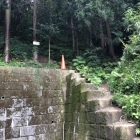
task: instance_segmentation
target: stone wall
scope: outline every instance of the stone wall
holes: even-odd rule
[[[133,139],[135,136],[135,124],[123,121],[123,117],[122,110],[118,108],[112,106],[111,101],[112,96],[108,92],[104,92],[104,90],[94,87],[94,84],[86,83],[84,78],[81,78],[81,75],[73,71],[65,70],[52,70],[32,68],[0,67],[0,140],[135,140]],[[137,140],[138,138],[134,139]]]
[[[69,74],[69,71],[54,70],[25,68],[0,67],[0,140],[58,140],[63,140],[64,108],[64,104],[66,85],[65,77]]]

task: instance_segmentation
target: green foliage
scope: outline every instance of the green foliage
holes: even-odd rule
[[[115,93],[115,95],[113,101],[114,103],[122,107],[124,111],[127,118],[135,121],[137,124],[136,134],[140,134],[140,95],[133,94],[129,95],[127,95],[120,93]]]
[[[135,10],[131,8],[128,9],[125,14],[125,20],[128,25],[128,29],[131,31],[131,35],[129,36],[129,40],[127,44],[124,44],[125,48],[124,49],[123,58],[122,56],[121,61],[116,69],[111,73],[111,77],[109,82],[111,91],[114,93],[114,102],[116,103],[123,108],[128,119],[129,118],[130,118],[136,122],[137,124],[136,134],[140,134],[140,64],[140,35],[139,37],[140,30],[140,26],[138,26],[140,22],[140,4],[139,4],[137,9]]]
[[[84,54],[82,58],[82,56],[78,56],[74,59],[73,60],[73,64],[76,70],[82,74],[83,77],[84,75],[87,79],[87,81],[94,83],[96,85],[100,85],[102,83],[106,82],[108,79],[110,75],[110,73],[112,70],[116,65],[116,63],[112,63],[108,60],[110,59],[105,58],[104,54],[103,56],[100,49],[98,48],[99,49],[87,50]]]
[[[17,38],[12,38],[11,41],[10,53],[12,60],[13,58],[21,61],[28,59],[31,59],[33,55],[32,50],[33,48],[31,44],[27,44],[26,42],[26,44],[22,42]]]
[[[44,68],[51,69],[49,68],[54,69],[58,69],[59,68],[59,64],[55,61],[50,61],[50,64],[35,63],[34,61],[30,59],[29,61],[29,59],[25,61],[18,61],[17,59],[13,59],[10,61],[8,62],[10,63],[5,63],[4,61],[4,57],[2,54],[0,57],[0,66],[12,66],[21,67],[25,67],[40,68]]]

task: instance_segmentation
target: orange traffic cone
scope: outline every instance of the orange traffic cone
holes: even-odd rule
[[[62,70],[66,69],[65,61],[64,56],[65,55],[62,55],[61,66],[60,70],[61,69]]]

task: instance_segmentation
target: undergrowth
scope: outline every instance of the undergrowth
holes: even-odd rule
[[[55,61],[49,61],[51,62],[46,64],[40,63],[36,63],[32,60],[20,61],[16,59],[13,59],[11,60],[7,63],[4,62],[3,57],[0,57],[0,66],[12,66],[21,67],[25,67],[40,68],[45,68],[50,69],[48,68],[58,69],[59,67],[58,63]]]
[[[124,47],[125,47],[124,50],[123,56],[120,61],[118,67],[112,72],[111,77],[109,82],[111,91],[114,93],[114,100],[113,98],[114,103],[122,107],[125,113],[126,117],[136,122],[137,124],[136,134],[139,135],[140,135],[140,34],[139,36],[140,30],[140,5],[139,3],[137,10],[132,9],[128,9],[128,10],[125,14],[125,20],[128,25],[130,32],[131,30],[132,35],[130,36],[129,37],[129,42],[126,43],[128,44],[123,43]]]
[[[116,66],[116,62],[111,61],[110,59],[104,56],[101,52],[102,52],[100,48],[95,48],[97,49],[90,49],[86,50],[86,52],[82,55],[84,56],[77,56],[73,61],[74,68],[79,72],[80,72],[82,76],[86,77],[88,83],[89,82],[90,82],[97,86],[103,83],[105,83],[107,82],[109,77],[110,77],[110,74],[112,70]]]

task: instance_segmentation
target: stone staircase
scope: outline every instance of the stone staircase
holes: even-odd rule
[[[92,114],[93,115],[88,115],[86,123],[90,125],[90,128],[87,129],[87,134],[88,132],[89,134],[88,129],[93,129],[90,132],[89,136],[85,136],[87,137],[82,140],[140,140],[140,137],[136,137],[135,133],[136,125],[135,123],[127,121],[128,120],[123,119],[124,117],[122,109],[114,106],[112,104],[112,96],[110,92],[109,91],[109,87],[108,89],[107,85],[103,85],[100,87],[96,88],[93,84],[89,83],[86,83],[84,78],[81,78],[80,74],[76,73],[72,74],[70,79],[73,81],[75,86],[79,86],[81,88],[80,91],[82,95],[81,98],[81,103],[86,101],[87,102],[86,111],[88,114]],[[77,138],[79,140],[80,138],[79,139]]]

